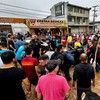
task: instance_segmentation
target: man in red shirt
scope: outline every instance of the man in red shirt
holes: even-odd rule
[[[23,60],[21,62],[23,68],[25,72],[26,72],[31,83],[31,84],[36,85],[38,81],[38,79],[37,75],[35,71],[35,66],[38,65],[38,60],[37,59],[32,57],[33,53],[33,51],[31,47],[28,47],[25,49],[26,55],[25,59],[24,57]]]

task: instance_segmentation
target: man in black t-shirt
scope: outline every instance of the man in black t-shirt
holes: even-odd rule
[[[86,54],[84,53],[83,52],[80,56],[81,63],[75,66],[73,76],[73,86],[75,86],[75,81],[77,84],[77,100],[81,100],[81,96],[84,91],[86,93],[91,91],[91,81],[94,82],[92,83],[94,87],[95,85],[95,79],[94,81],[95,77],[95,74],[93,66],[92,66],[88,63],[87,62],[88,59],[86,58],[88,58]]]
[[[39,58],[40,54],[39,53],[41,49],[41,45],[39,40],[37,39],[37,35],[32,35],[32,40],[30,41],[30,45],[32,48],[34,52],[33,57],[38,58]]]
[[[6,52],[5,52],[1,54],[1,58],[4,64],[0,69],[0,100],[26,100],[26,97],[24,91],[22,87],[22,82],[25,84],[27,92],[27,95],[30,96],[31,90],[31,86],[26,74],[22,68],[18,68],[14,67],[14,64],[16,60],[15,59],[15,55],[13,51],[8,51]]]
[[[16,51],[15,48],[13,40],[13,37],[10,35],[8,35],[8,49],[14,51]]]

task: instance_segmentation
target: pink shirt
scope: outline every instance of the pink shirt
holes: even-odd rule
[[[38,82],[38,86],[37,84],[36,89],[37,93],[41,93],[43,96],[43,100],[64,100],[64,93],[69,91],[70,88],[65,78],[64,77],[52,74],[46,74],[48,75],[41,76]]]

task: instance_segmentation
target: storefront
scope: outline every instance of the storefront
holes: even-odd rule
[[[0,17],[0,31],[3,31],[3,33],[12,33],[13,35],[14,30],[13,32],[14,27],[13,29],[14,23],[16,25],[17,24],[19,27],[22,23],[23,25],[25,23],[25,19],[19,18],[12,18]],[[19,25],[18,25],[18,24],[19,24]]]
[[[43,33],[46,34],[50,32],[51,34],[55,34],[60,32],[59,31],[65,32],[66,30],[67,32],[66,21],[52,20],[44,20],[30,19],[26,19],[26,25],[29,27],[31,34],[36,33],[34,34],[39,34]]]

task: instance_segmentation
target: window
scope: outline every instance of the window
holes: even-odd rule
[[[85,14],[85,10],[81,9],[80,8],[80,13],[83,14]]]
[[[85,18],[83,18],[83,23],[85,23]]]
[[[80,9],[80,13],[82,14],[82,9]]]
[[[73,7],[68,7],[68,11],[70,12],[73,12]]]
[[[80,24],[80,19],[81,18],[77,17],[77,24]]]
[[[73,21],[72,17],[68,17],[68,22],[72,22]]]
[[[83,10],[82,13],[85,14],[85,10]]]
[[[79,8],[74,8],[74,12],[76,13],[79,13]]]

